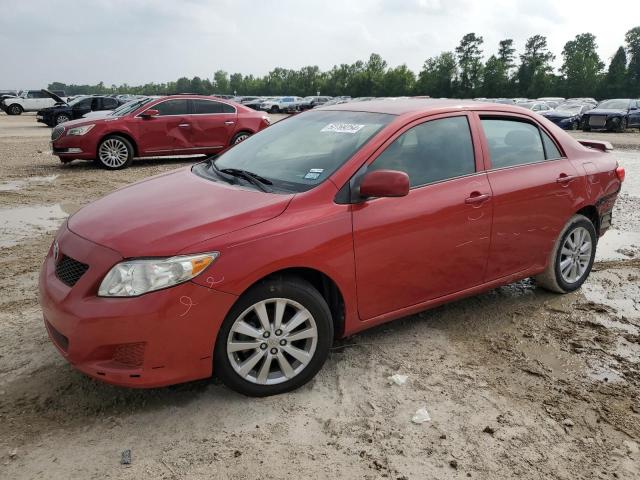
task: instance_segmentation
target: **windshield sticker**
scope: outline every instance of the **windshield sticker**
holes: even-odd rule
[[[359,124],[337,123],[330,123],[320,130],[322,132],[345,133],[354,134],[361,130],[366,125]]]
[[[319,178],[324,170],[325,169],[317,168],[313,168],[309,170],[309,171],[304,177],[304,179],[315,180]]]

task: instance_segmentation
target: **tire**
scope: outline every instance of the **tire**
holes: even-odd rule
[[[58,114],[55,118],[54,123],[55,121],[55,125],[60,125],[58,124],[64,123],[71,120],[71,117],[67,114],[61,113],[63,114]]]
[[[6,110],[9,115],[21,115],[23,111],[23,108],[18,104],[12,104],[8,106]]]
[[[535,277],[537,284],[548,290],[559,293],[567,293],[578,290],[587,278],[592,268],[595,256],[597,243],[597,235],[593,223],[585,216],[576,214],[569,221],[563,229],[555,243],[545,271]],[[585,247],[587,241],[590,246],[588,252]],[[571,243],[578,245],[575,249],[571,247]],[[572,264],[577,264],[574,271]],[[580,251],[585,252],[580,255]],[[568,269],[564,265],[568,265]]]
[[[103,168],[110,170],[115,170],[127,168],[132,163],[134,152],[134,148],[128,139],[118,135],[111,135],[104,138],[100,143],[97,150],[96,162]]]
[[[582,130],[585,132],[589,132],[591,131],[591,127],[590,126],[586,124],[586,121],[585,124],[583,126]]]
[[[252,135],[252,133],[247,131],[243,131],[238,133],[231,139],[230,145],[232,146],[242,142]]]
[[[269,113],[274,114],[276,114],[280,112],[280,110],[278,106],[274,105],[269,109]]]
[[[227,315],[218,334],[214,351],[214,367],[216,375],[231,389],[246,396],[261,397],[284,393],[298,388],[310,381],[322,367],[327,357],[333,338],[333,323],[329,308],[325,300],[313,286],[304,280],[296,277],[285,277],[260,283],[243,294]],[[276,322],[278,304],[282,305],[281,329]],[[261,322],[257,314],[263,304],[266,321]],[[294,318],[304,319],[300,325],[290,325]],[[232,351],[228,347],[243,341],[244,345],[236,345]],[[294,336],[305,336],[301,339],[289,340]],[[293,329],[286,332],[288,324]],[[249,370],[241,373],[242,367]],[[293,351],[297,358],[288,353]],[[242,330],[246,335],[237,331]]]
[[[571,127],[570,129],[574,131],[578,130],[579,126],[579,122],[577,120],[573,122],[572,121]]]
[[[621,118],[620,117],[619,122],[615,128],[615,132],[620,133],[624,133],[626,129],[627,125],[626,124],[626,120]]]

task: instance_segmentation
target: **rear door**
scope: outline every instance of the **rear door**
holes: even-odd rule
[[[482,113],[479,116],[483,134],[483,149],[486,156],[485,163],[488,169],[488,178],[493,194],[493,226],[491,236],[491,246],[485,281],[490,281],[528,270],[535,266],[543,266],[559,233],[573,213],[580,187],[578,173],[549,134],[535,122],[527,117],[508,114]]]
[[[189,111],[189,103],[187,99],[169,99],[147,107],[159,111],[159,116],[144,118],[137,114],[133,128],[137,131],[137,144],[142,155],[150,156],[155,154],[164,155],[188,150],[192,147],[191,132],[191,125]]]
[[[236,130],[237,116],[235,107],[226,103],[214,100],[202,99],[192,99],[193,112],[190,116],[191,129],[192,135],[192,148],[208,152],[214,152],[230,145],[231,138]]]
[[[87,97],[74,104],[72,108],[72,115],[74,119],[80,118],[84,115],[92,110],[92,105],[97,104],[98,98]]]
[[[412,123],[386,143],[381,152],[367,167],[367,171],[385,169],[405,171],[409,176],[411,188],[408,196],[397,198],[377,198],[353,205],[352,215],[358,298],[358,307],[361,319],[368,319],[472,287],[482,283],[489,249],[492,204],[490,187],[483,166],[478,142],[474,144],[468,116],[457,114],[453,116],[444,115]]]
[[[640,100],[631,101],[630,107],[629,114],[628,126],[636,128],[640,127]]]

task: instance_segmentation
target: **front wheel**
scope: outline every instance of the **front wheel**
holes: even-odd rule
[[[23,111],[22,107],[20,105],[16,104],[11,104],[7,109],[7,113],[11,115],[21,115],[21,114]]]
[[[133,147],[129,141],[125,138],[117,135],[112,135],[103,140],[98,147],[97,157],[97,161],[102,168],[113,170],[126,168],[132,162],[134,151]]]
[[[274,105],[269,110],[270,113],[272,114],[276,114],[280,112],[280,111],[279,107]]]
[[[596,252],[597,236],[594,225],[587,217],[577,214],[572,217],[562,231],[555,244],[546,271],[535,277],[537,283],[545,289],[559,293],[567,293],[578,289],[587,278],[592,268]]]
[[[56,125],[70,121],[71,119],[69,115],[64,113],[56,116],[55,121],[55,123]]]
[[[333,325],[329,308],[325,300],[314,287],[301,278],[285,278],[267,281],[252,288],[242,296],[227,316],[218,334],[214,354],[214,365],[217,376],[230,388],[248,396],[262,397],[291,391],[305,384],[314,377],[326,360],[333,337]]]

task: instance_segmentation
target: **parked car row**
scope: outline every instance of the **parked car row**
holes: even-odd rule
[[[24,90],[16,95],[9,94],[0,96],[0,109],[4,111],[9,115],[19,115],[25,112],[35,112],[41,109],[54,106],[59,101],[66,101],[67,96],[64,91],[52,91],[44,90]]]
[[[262,97],[256,96],[248,96],[246,97],[234,97],[233,100],[255,110],[265,111],[271,113],[291,113],[303,111],[323,105],[334,98],[327,96],[309,96],[305,97],[289,96]]]

